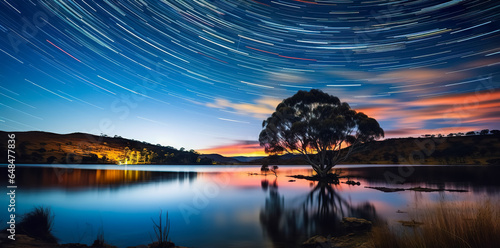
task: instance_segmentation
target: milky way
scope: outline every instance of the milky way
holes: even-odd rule
[[[0,30],[2,37],[0,45],[1,66],[0,126],[1,130],[39,130],[63,133],[82,131],[122,136],[180,147],[203,148],[256,139],[262,119],[269,115],[280,101],[300,90],[319,88],[348,102],[354,108],[377,118],[389,137],[412,136],[425,133],[441,133],[500,128],[498,71],[500,67],[500,6],[499,1],[435,0],[406,1],[357,0],[307,1],[210,1],[204,0],[182,1],[25,1],[3,0],[1,4]]]

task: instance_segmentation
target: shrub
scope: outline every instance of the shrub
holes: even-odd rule
[[[165,218],[165,222],[163,225],[162,216],[162,211],[160,211],[159,218],[159,222],[157,223],[152,219],[155,235],[156,241],[153,242],[150,246],[150,247],[155,248],[166,248],[175,247],[175,244],[173,243],[168,239],[170,231],[170,222],[167,211]]]
[[[25,214],[22,219],[18,226],[20,233],[25,234],[29,236],[46,242],[53,243],[57,243],[57,239],[53,236],[52,232],[53,222],[54,216],[50,208],[39,207],[35,207],[32,211]]]

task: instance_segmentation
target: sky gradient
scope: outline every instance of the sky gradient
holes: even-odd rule
[[[264,154],[257,141],[263,119],[270,115],[279,102],[301,90],[317,88],[340,98],[353,108],[377,119],[388,137],[403,137],[486,129],[500,129],[500,3],[496,1],[470,0],[372,1],[341,0],[321,1],[292,0],[288,1],[209,1],[205,0],[189,1],[172,0],[154,1],[21,1],[5,0],[0,3],[0,61],[0,130],[9,131],[39,130],[59,133],[86,132],[96,134],[116,135],[148,142],[228,155]]]

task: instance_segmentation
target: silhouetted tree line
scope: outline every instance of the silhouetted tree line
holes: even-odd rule
[[[480,131],[470,131],[465,133],[461,132],[454,133],[450,133],[447,135],[445,136],[450,137],[468,136],[479,135],[498,135],[500,134],[500,130],[494,130],[484,129]],[[426,134],[421,136],[426,137],[428,138],[431,137],[433,138],[436,137],[444,137],[444,135],[442,134],[434,135],[428,134]]]

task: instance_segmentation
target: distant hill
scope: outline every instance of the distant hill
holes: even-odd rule
[[[246,156],[233,156],[235,157],[230,157],[237,160],[241,162],[249,162],[259,159],[266,158],[263,156],[250,157]]]
[[[16,163],[46,163],[50,164],[54,163],[71,164],[75,163],[88,164],[94,163],[113,164],[123,163],[130,164],[212,164],[212,160],[200,157],[200,155],[194,151],[178,150],[172,147],[167,146],[155,145],[145,142],[117,137],[98,136],[82,133],[60,134],[34,131],[28,132],[8,132],[0,131],[0,154],[7,154],[7,134],[15,134],[15,138],[16,148],[15,149]],[[7,156],[0,156],[0,163],[7,163]]]
[[[199,157],[212,159],[215,162],[221,164],[233,164],[248,163],[252,163],[253,161],[265,158],[266,157],[260,156],[253,157],[243,156],[239,156],[229,157],[223,156],[219,154],[203,154]]]
[[[500,165],[500,134],[489,134],[487,135],[478,135],[451,137],[407,138],[390,139],[379,141],[370,142],[359,146],[343,164],[418,164],[441,165]],[[308,164],[300,155],[295,155],[288,154],[281,156],[272,156],[252,161],[251,163],[260,164],[264,163],[273,164]]]
[[[241,163],[241,161],[231,157],[226,157],[219,154],[203,154],[199,157],[203,158],[207,158],[212,160],[215,162],[222,164],[236,164]]]

